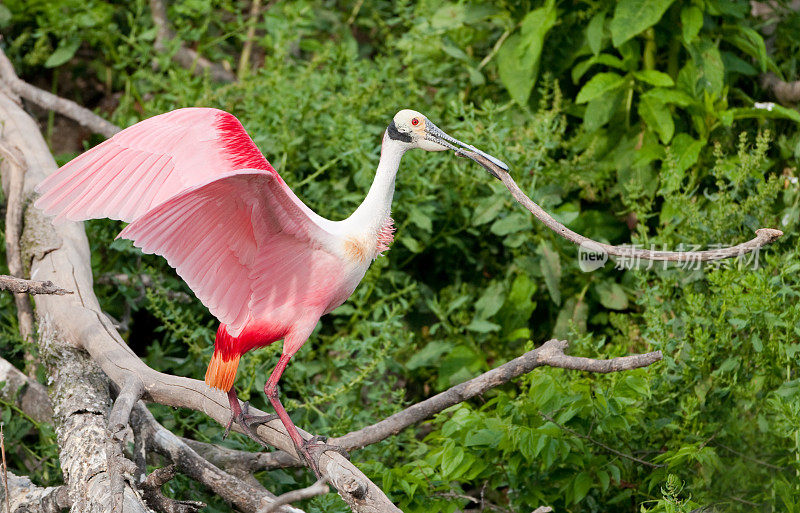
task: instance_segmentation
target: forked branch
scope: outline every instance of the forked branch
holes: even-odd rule
[[[782,231],[776,229],[764,228],[756,230],[756,237],[750,241],[730,247],[701,251],[658,251],[641,249],[628,246],[616,246],[598,242],[575,232],[560,223],[526,195],[519,187],[507,171],[501,168],[481,155],[465,150],[459,150],[461,154],[468,155],[480,163],[492,174],[504,183],[514,198],[518,202],[531,212],[537,219],[554,232],[569,241],[590,251],[630,259],[681,262],[699,262],[734,258],[756,250],[767,244],[773,242],[783,235]]]

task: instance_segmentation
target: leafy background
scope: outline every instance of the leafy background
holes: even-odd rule
[[[408,107],[423,111],[446,131],[506,160],[523,189],[572,229],[604,242],[683,247],[742,242],[761,226],[782,228],[787,234],[752,260],[698,268],[602,269],[588,274],[579,270],[576,248],[534,222],[484,170],[451,155],[410,152],[402,161],[394,206],[398,237],[389,255],[376,261],[350,301],[322,321],[285,376],[282,390],[296,423],[315,433],[342,435],[506,361],[552,337],[568,337],[575,355],[603,358],[660,349],[665,360],[647,369],[603,376],[544,368],[353,455],[354,461],[407,512],[480,510],[463,495],[482,497],[501,511],[525,512],[543,504],[568,512],[688,511],[702,505],[725,511],[800,511],[799,278],[797,157],[800,153],[800,114],[789,105],[755,108],[772,97],[758,82],[765,71],[796,81],[800,14],[777,1],[778,21],[752,17],[749,3],[729,0],[668,0],[484,2],[380,1],[270,2],[260,16],[249,18],[249,1],[187,0],[167,5],[176,38],[162,54],[152,48],[156,32],[145,0],[5,0],[0,9],[2,44],[22,78],[87,106],[123,126],[177,107],[208,106],[233,111],[296,193],[322,215],[342,219],[357,206],[372,180],[382,132],[395,111]],[[136,352],[159,371],[201,378],[211,353],[215,321],[163,261],[115,240],[119,222],[89,222],[98,295]],[[2,409],[12,468],[48,485],[60,480],[53,428],[34,423],[8,403]],[[60,163],[100,141],[68,121],[33,108]],[[260,390],[279,354],[278,344],[244,357],[237,383],[243,398],[267,409]],[[221,428],[199,413],[153,407],[160,421],[178,434],[221,444]],[[171,55],[181,43],[238,73],[240,81],[221,85],[173,64]],[[3,357],[24,365],[12,299],[0,295]],[[257,474],[269,489],[280,493],[311,482],[304,471],[281,470]],[[175,496],[205,500],[211,511],[227,511],[227,505],[181,477],[167,485]],[[333,493],[302,504],[309,511],[347,511]],[[239,58],[250,26],[256,29],[251,64],[242,68]],[[616,455],[558,425],[653,464],[644,465]],[[234,435],[225,445],[258,450],[249,440]]]

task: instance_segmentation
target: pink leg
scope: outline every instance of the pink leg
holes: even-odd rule
[[[261,423],[268,422],[275,419],[277,415],[257,416],[247,414],[248,407],[248,403],[244,402],[244,409],[240,404],[235,387],[231,387],[227,394],[231,410],[232,415],[227,425],[223,435],[223,439],[227,438],[234,422],[240,425],[244,430],[246,435],[259,443],[265,447],[270,447],[257,436],[252,426]]]
[[[293,354],[282,354],[279,361],[265,385],[264,390],[269,400],[282,422],[294,444],[299,456],[304,459],[318,478],[322,476],[318,466],[318,458],[314,458],[311,454],[311,450],[317,451],[322,450],[333,450],[349,458],[349,455],[340,447],[317,442],[313,439],[309,441],[303,439],[280,401],[278,389],[277,385],[289,361],[293,355]]]

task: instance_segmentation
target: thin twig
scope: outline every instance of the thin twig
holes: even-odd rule
[[[311,485],[305,488],[291,491],[283,494],[279,496],[272,502],[259,509],[257,513],[271,513],[278,510],[282,506],[287,505],[302,500],[329,493],[329,488],[327,484],[327,478],[323,477]]]
[[[4,438],[3,425],[4,424],[0,423],[0,454],[2,454],[2,462],[3,480],[5,492],[6,513],[10,513],[10,503],[11,499],[7,476],[7,465],[5,451]]]
[[[73,292],[69,290],[61,288],[55,285],[50,281],[41,281],[29,280],[6,275],[0,275],[0,290],[7,290],[15,293],[26,294],[46,294],[59,295],[72,294]]]
[[[778,466],[756,458],[747,455],[723,444],[716,441],[715,445],[724,449],[745,459],[755,463],[775,470],[782,471],[786,470],[784,467]]]
[[[22,80],[16,75],[13,66],[1,49],[0,51],[0,78],[6,83],[13,93],[43,108],[54,111],[76,121],[81,125],[108,138],[122,130],[98,115],[72,101],[57,96],[47,91],[38,88]]]
[[[657,251],[640,249],[628,246],[615,246],[598,242],[576,233],[557,221],[526,195],[521,190],[507,171],[501,168],[481,155],[465,150],[459,150],[459,154],[467,155],[477,161],[495,176],[499,178],[511,193],[514,198],[527,209],[540,221],[557,234],[571,242],[593,252],[630,259],[636,259],[679,262],[698,262],[716,260],[735,257],[757,250],[763,246],[776,240],[784,234],[778,229],[764,228],[756,230],[756,237],[750,241],[737,245],[713,250],[676,252],[672,251]]]
[[[502,46],[505,41],[516,28],[516,25],[514,28],[504,31],[493,46],[491,50],[482,60],[479,64],[477,68],[479,70],[483,69],[493,58],[497,53]]]
[[[615,449],[601,442],[596,440],[589,436],[578,432],[568,427],[562,425],[555,421],[553,417],[540,411],[539,415],[546,420],[552,423],[561,429],[579,438],[584,439],[616,455],[652,468],[661,468],[667,466],[662,464],[655,464],[650,462],[622,452]]]

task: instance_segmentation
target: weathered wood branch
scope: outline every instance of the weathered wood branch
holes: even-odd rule
[[[237,79],[232,72],[213,62],[203,57],[197,52],[178,43],[172,58],[181,66],[192,71],[195,75],[199,75],[207,71],[215,81],[224,82],[232,82]],[[157,50],[162,52],[169,51],[170,42],[176,37],[170,28],[165,6],[161,0],[150,0],[151,15],[157,30],[154,46]]]
[[[348,450],[352,450],[370,445],[398,433],[409,426],[428,418],[449,407],[481,394],[491,389],[529,372],[538,367],[544,366],[603,373],[623,371],[648,366],[662,359],[661,351],[604,360],[597,360],[566,355],[564,351],[568,345],[566,341],[552,339],[541,346],[528,352],[521,356],[466,382],[462,383],[419,403],[413,405],[377,423],[339,437],[330,439],[329,443],[341,446]]]
[[[329,492],[329,488],[326,483],[326,478],[321,478],[313,484],[305,488],[291,491],[283,494],[276,499],[274,503],[261,508],[257,513],[271,513],[277,511],[280,506],[287,505],[302,500],[325,494]]]
[[[783,235],[782,231],[776,229],[764,228],[756,230],[756,237],[746,242],[734,246],[702,251],[658,251],[641,249],[629,246],[616,246],[598,242],[575,232],[560,223],[526,195],[519,187],[507,171],[501,168],[481,155],[465,150],[459,150],[458,153],[476,160],[503,183],[511,193],[515,200],[528,210],[540,221],[551,230],[565,239],[590,251],[630,259],[681,262],[699,262],[738,257],[742,255],[759,249],[763,246],[776,240]]]
[[[59,97],[47,91],[38,88],[24,81],[17,76],[13,66],[4,53],[0,49],[0,77],[13,93],[43,108],[56,112],[76,121],[83,126],[106,137],[110,137],[120,131],[118,127],[87,109],[70,100]]]
[[[5,359],[0,358],[0,381],[5,383],[0,389],[0,399],[9,403],[15,404],[28,416],[39,423],[52,421],[53,412],[49,397],[45,386],[24,374]]]
[[[72,294],[72,291],[61,288],[49,281],[44,281],[46,282],[24,279],[6,275],[0,275],[0,290],[6,290],[20,294],[58,294],[56,295]]]
[[[762,87],[772,92],[780,103],[784,105],[794,104],[800,102],[800,81],[795,81],[789,82],[781,80],[778,76],[771,72],[761,75],[761,81]]]
[[[34,484],[26,476],[17,476],[8,471],[8,492],[0,486],[0,507],[3,512],[9,510],[13,512],[38,513],[61,513],[63,509],[71,507],[72,502],[67,492],[67,486],[47,487],[41,487]]]

